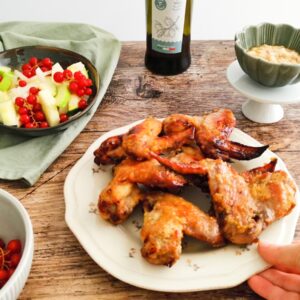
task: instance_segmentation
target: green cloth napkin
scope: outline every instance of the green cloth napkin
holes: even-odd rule
[[[10,180],[24,179],[30,185],[34,184],[48,167],[68,146],[84,128],[95,112],[101,101],[107,89],[112,77],[117,64],[120,53],[121,46],[119,41],[111,34],[96,27],[84,24],[54,23],[20,22],[9,22],[7,23],[0,23],[0,51],[6,50],[12,48],[33,45],[42,45],[53,46],[68,49],[78,53],[88,58],[95,66],[99,72],[101,81],[100,88],[96,103],[88,113],[75,122],[65,131],[51,135],[42,137],[34,138],[5,133],[0,130],[0,178]]]

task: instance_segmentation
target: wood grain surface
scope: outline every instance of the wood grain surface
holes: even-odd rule
[[[264,144],[268,144],[285,161],[298,185],[300,181],[300,105],[285,105],[285,118],[278,123],[270,125],[257,124],[245,119],[241,112],[241,105],[247,99],[233,90],[226,79],[225,70],[235,57],[232,41],[194,41],[192,45],[192,64],[188,71],[181,75],[170,77],[155,76],[145,69],[144,64],[145,43],[130,42],[124,43],[119,63],[111,84],[97,112],[85,129],[66,150],[49,168],[33,187],[28,188],[21,182],[0,181],[0,187],[18,197],[30,214],[33,224],[35,236],[35,251],[31,274],[19,299],[187,299],[254,299],[258,297],[244,284],[231,289],[183,294],[158,293],[137,288],[126,284],[112,277],[98,266],[86,253],[66,225],[64,218],[65,209],[63,193],[64,180],[70,169],[83,154],[93,141],[107,131],[127,124],[150,115],[158,117],[164,117],[171,113],[202,114],[216,108],[225,107],[233,110],[238,121],[238,127]],[[300,222],[294,239],[300,241]]]

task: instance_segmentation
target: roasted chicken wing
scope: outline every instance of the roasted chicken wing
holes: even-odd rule
[[[171,135],[177,133],[186,131],[188,128],[193,127],[198,128],[200,124],[201,120],[201,117],[197,117],[181,114],[172,114],[164,119],[162,125],[164,134],[169,135]]]
[[[177,114],[171,115],[164,120],[163,125],[163,129],[166,134],[169,134],[182,131],[191,126],[195,126],[195,139],[205,156],[211,158],[220,158],[226,161],[230,160],[230,158],[241,160],[247,160],[255,158],[261,155],[269,146],[253,147],[244,145],[234,142],[228,140],[236,124],[236,120],[232,112],[227,109],[221,109],[200,117]]]
[[[126,156],[126,154],[122,146],[123,136],[121,135],[119,136],[114,136],[107,139],[101,144],[99,148],[94,151],[94,162],[98,165],[102,164],[103,165],[116,164],[123,160]]]
[[[143,195],[139,188],[138,188],[137,184],[126,181],[122,182],[118,177],[114,177],[107,187],[100,193],[98,203],[98,207],[101,217],[113,224],[119,224],[126,220],[133,210],[139,203],[142,199]]]
[[[263,167],[239,174],[234,170],[232,166],[220,159],[216,160],[206,159],[190,164],[182,164],[156,155],[152,153],[159,161],[174,170],[183,174],[197,174],[208,177],[208,182],[210,193],[212,197],[213,207],[220,226],[225,238],[235,244],[247,244],[256,241],[258,236],[266,226],[288,214],[295,205],[295,187],[293,182],[284,171],[267,172],[274,169],[274,161]]]
[[[236,120],[231,110],[225,109],[219,109],[221,110],[203,116],[197,127],[195,138],[201,149],[206,156],[210,158],[220,158],[227,162],[231,158],[241,160],[249,160],[260,156],[269,146],[254,147],[245,145],[230,141],[229,138],[236,124]]]
[[[194,140],[194,127],[192,126],[183,131],[173,133],[169,135],[165,135],[159,136],[162,131],[162,122],[154,118],[150,117],[140,124],[136,126],[132,129],[123,138],[123,143],[122,145],[126,153],[138,160],[142,160],[151,158],[148,152],[152,151],[159,154],[169,150],[176,149],[189,142]]]
[[[261,155],[269,146],[254,147],[243,145],[235,142],[229,141],[229,137],[236,124],[235,118],[231,110],[221,109],[217,111],[200,117],[177,114],[171,115],[162,122],[154,118],[150,117],[132,128],[128,133],[121,136],[112,137],[103,142],[95,152],[95,163],[100,164],[109,164],[118,163],[127,156],[130,156],[137,160],[145,160],[150,158],[150,151],[159,154],[171,151],[178,150],[183,146],[188,146],[196,142],[200,146],[201,150],[205,157],[214,158],[220,158],[228,162],[232,158],[242,160],[247,160],[255,158]]]
[[[141,233],[141,237],[143,242],[143,246],[141,252],[144,258],[149,262],[153,264],[171,266],[179,259],[182,249],[181,242],[184,234],[191,236],[199,240],[204,241],[214,246],[218,246],[222,245],[224,241],[220,232],[218,224],[215,218],[208,215],[192,204],[182,198],[172,194],[162,193],[149,193],[144,198],[144,222]]]
[[[190,126],[183,131],[161,135],[162,131],[162,122],[154,118],[150,117],[146,119],[146,120],[132,128],[128,133],[121,136],[114,136],[109,138],[102,143],[98,149],[94,153],[95,157],[94,162],[99,165],[115,164],[129,156],[137,160],[145,160],[151,158],[148,152],[152,151],[159,154],[168,151],[174,150],[179,148],[183,145],[187,144],[194,140],[194,127]]]
[[[105,189],[100,194],[98,202],[98,207],[101,215],[104,219],[109,221],[114,224],[118,224],[126,220],[133,210],[141,200],[142,194],[136,184],[142,184],[149,187],[155,187],[172,190],[173,189],[178,189],[187,183],[186,179],[180,175],[176,174],[157,162],[155,159],[140,162],[127,158],[114,168],[114,177]]]

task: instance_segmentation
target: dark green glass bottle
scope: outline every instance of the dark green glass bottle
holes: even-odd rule
[[[174,75],[184,72],[190,66],[191,60],[190,48],[191,34],[191,26],[192,0],[146,0],[147,32],[147,48],[145,58],[145,66],[154,73],[162,75]]]

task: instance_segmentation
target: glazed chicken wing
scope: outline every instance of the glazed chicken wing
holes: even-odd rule
[[[222,161],[209,167],[209,185],[215,211],[220,224],[227,239],[237,244],[247,244],[256,241],[258,236],[266,226],[287,215],[292,210],[295,205],[295,187],[292,181],[284,171],[279,171],[262,173],[256,172],[251,176],[247,176],[247,180],[242,176],[238,175],[232,167]]]
[[[162,122],[154,118],[150,117],[140,124],[131,129],[128,134],[124,136],[122,145],[126,153],[138,160],[142,160],[151,158],[148,152],[152,151],[159,154],[166,151],[178,148],[194,139],[194,127],[192,126],[183,131],[178,132],[168,135],[159,136],[162,131]]]
[[[98,149],[94,153],[95,157],[94,162],[99,165],[115,164],[126,158],[128,156],[130,156],[137,160],[145,160],[151,158],[148,152],[152,151],[159,154],[167,151],[176,149],[194,140],[194,126],[188,126],[184,131],[176,132],[166,135],[167,134],[161,135],[162,131],[162,122],[154,118],[150,117],[146,119],[146,120],[132,128],[128,133],[121,136],[114,136],[109,138],[102,143]]]
[[[247,178],[247,181],[251,196],[252,196],[256,203],[257,209],[260,213],[260,217],[263,219],[265,227],[266,226],[283,217],[287,215],[293,208],[296,204],[295,199],[295,194],[296,190],[294,184],[288,176],[286,172],[280,170],[272,173],[267,172],[265,173],[257,173],[253,176]]]
[[[94,151],[94,162],[98,165],[102,164],[103,165],[115,164],[118,163],[123,160],[126,156],[126,154],[122,146],[123,136],[121,135],[119,136],[114,136],[107,139],[101,144],[99,148]]]
[[[256,241],[258,236],[265,227],[271,223],[283,217],[289,213],[295,205],[295,187],[293,182],[284,171],[267,172],[274,169],[274,161],[263,167],[239,174],[235,171],[231,165],[219,159],[217,160],[205,159],[201,161],[190,164],[182,164],[177,162],[173,162],[165,158],[152,154],[163,164],[182,174],[198,174],[202,176],[207,175],[209,188],[212,199],[214,210],[219,224],[226,239],[236,244],[247,244]]]
[[[143,196],[142,193],[138,187],[137,184],[126,181],[124,182],[120,181],[118,177],[114,177],[107,187],[100,193],[98,203],[98,207],[100,214],[104,220],[106,220],[113,224],[119,224],[126,220],[133,210],[139,203],[142,199]]]
[[[146,161],[140,162],[129,159],[125,159],[114,169],[114,177],[105,189],[100,193],[98,203],[99,212],[104,219],[114,224],[118,224],[126,220],[133,210],[141,200],[142,194],[137,185],[140,184],[151,187],[157,187],[167,189],[177,189],[186,184],[186,180],[180,175],[176,174],[160,164],[154,159]]]
[[[178,150],[183,146],[189,146],[196,142],[200,146],[201,150],[205,157],[214,158],[220,158],[228,162],[232,158],[242,160],[247,160],[255,158],[261,155],[269,146],[254,147],[243,145],[235,142],[229,141],[229,137],[236,123],[233,113],[229,110],[221,109],[220,110],[200,117],[177,114],[171,115],[162,122],[154,118],[150,117],[132,128],[128,133],[121,136],[112,137],[103,142],[95,152],[95,163],[100,164],[110,164],[117,163],[126,157],[130,156],[137,160],[145,160],[150,158],[150,152],[161,154],[170,151]]]
[[[123,141],[122,145],[126,153],[133,156],[134,158],[138,158],[143,159],[147,156],[147,152],[150,148],[155,140],[162,131],[162,125],[161,121],[151,117],[146,119],[146,120],[132,128],[128,133],[129,134],[124,135]]]
[[[269,146],[253,147],[244,145],[234,142],[228,140],[236,124],[236,120],[231,110],[224,109],[219,110],[200,117],[177,114],[171,115],[164,120],[163,125],[163,129],[166,134],[169,134],[186,130],[189,126],[195,126],[195,139],[205,156],[211,158],[220,158],[226,161],[230,160],[230,158],[241,160],[247,160],[255,158],[261,155]]]
[[[186,179],[181,175],[177,174],[169,169],[162,165],[154,159],[149,160],[140,162],[130,159],[125,159],[117,168],[116,176],[121,180],[142,184],[149,187],[153,187],[172,190],[175,190],[183,186],[187,183]]]
[[[181,114],[172,114],[164,119],[162,125],[164,134],[169,135],[185,131],[189,128],[192,127],[198,128],[200,124],[201,120],[201,117],[197,117]]]
[[[221,109],[217,111],[206,115],[202,117],[200,123],[197,128],[195,138],[201,149],[206,156],[210,158],[220,158],[227,162],[231,158],[241,160],[249,160],[260,156],[269,146],[253,147],[230,141],[228,140],[236,124],[236,120],[231,110]]]
[[[215,218],[208,215],[192,204],[180,197],[171,194],[163,193],[150,193],[145,196],[144,203],[144,222],[141,233],[141,237],[143,242],[143,246],[141,252],[143,257],[149,262],[153,264],[171,266],[179,259],[182,248],[181,243],[184,234],[191,236],[199,240],[204,241],[214,246],[220,246],[224,242],[220,232],[218,224]]]

